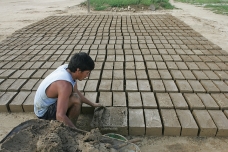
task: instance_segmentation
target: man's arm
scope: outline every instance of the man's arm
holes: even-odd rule
[[[78,94],[80,97],[82,102],[87,104],[93,107],[100,107],[103,105],[99,103],[96,103],[92,102],[85,97],[77,88],[77,82],[74,87],[74,92]]]
[[[69,126],[75,128],[74,124],[71,121],[67,116],[66,114],[68,109],[69,99],[69,98],[72,93],[72,86],[69,82],[63,81],[58,81],[56,87],[56,88],[58,92],[57,106],[56,117],[57,120],[60,121]]]

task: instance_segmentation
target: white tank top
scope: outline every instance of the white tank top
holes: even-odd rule
[[[34,110],[35,114],[39,117],[42,117],[45,113],[47,111],[48,107],[49,106],[57,101],[57,98],[48,98],[46,94],[46,90],[49,85],[54,82],[60,80],[64,80],[70,82],[72,85],[72,90],[76,83],[73,79],[69,72],[66,70],[68,66],[67,64],[66,64],[59,67],[44,79],[39,86],[36,92],[34,102]]]

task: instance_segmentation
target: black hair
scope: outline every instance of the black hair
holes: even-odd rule
[[[91,71],[93,70],[95,65],[93,60],[92,59],[88,54],[84,52],[79,52],[81,53],[77,53],[72,56],[70,61],[68,65],[68,69],[72,72],[78,71],[77,70],[78,67],[81,70],[79,71],[84,71],[88,70]]]

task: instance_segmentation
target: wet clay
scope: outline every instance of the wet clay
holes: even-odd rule
[[[57,121],[50,121],[35,119],[33,120],[29,120],[27,124],[20,128],[20,125],[14,128],[9,134],[1,145],[0,152],[11,151],[21,151],[34,152],[32,151],[41,152],[76,152],[80,151],[93,152],[100,152],[117,151],[108,144],[109,143],[99,142],[102,136],[98,129],[91,130],[91,132],[87,132],[71,128]],[[17,130],[15,133],[15,128]]]

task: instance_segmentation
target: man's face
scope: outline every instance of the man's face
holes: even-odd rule
[[[76,78],[80,81],[88,77],[89,76],[91,71],[88,70],[84,71],[80,71],[79,69],[78,73],[78,77]]]

